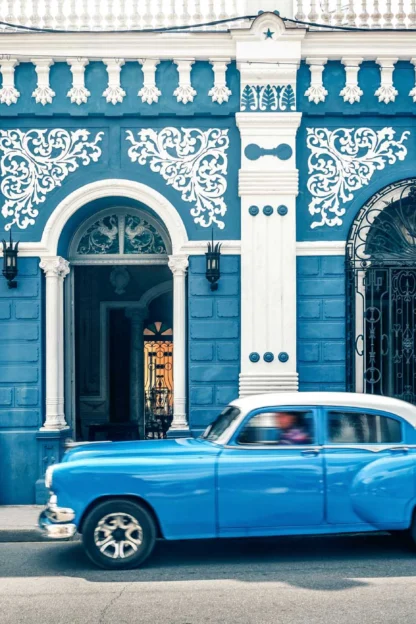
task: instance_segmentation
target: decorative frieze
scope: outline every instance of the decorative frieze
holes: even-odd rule
[[[161,95],[161,90],[157,88],[155,80],[156,68],[159,63],[159,60],[151,59],[139,59],[139,63],[142,65],[144,80],[142,88],[139,90],[138,95],[141,99],[143,103],[151,104],[156,103]]]
[[[108,81],[108,85],[103,93],[103,97],[105,97],[107,102],[115,105],[122,102],[127,93],[124,90],[121,86],[120,78],[121,68],[124,64],[124,59],[103,59],[103,62],[107,65]]]
[[[376,63],[381,67],[381,82],[380,86],[376,91],[374,95],[378,98],[379,102],[383,102],[387,104],[394,101],[398,93],[397,89],[393,86],[393,76],[394,66],[398,59],[396,58],[389,57],[387,58],[377,58]]]
[[[309,87],[305,92],[305,95],[309,101],[318,104],[325,101],[326,96],[328,95],[328,91],[323,85],[323,73],[324,67],[327,61],[327,58],[307,58],[306,63],[310,66],[311,78],[311,83]]]
[[[227,211],[224,196],[227,186],[227,172],[228,164],[227,151],[229,140],[227,129],[212,128],[205,130],[197,128],[183,128],[167,127],[158,131],[151,128],[143,129],[138,132],[138,140],[131,131],[127,131],[126,138],[132,145],[127,152],[131,160],[142,165],[149,164],[151,171],[159,173],[168,185],[180,192],[182,201],[194,204],[190,211],[195,223],[203,227],[209,227],[215,224],[222,230],[225,224],[222,219]]]
[[[296,110],[296,105],[295,92],[291,84],[285,85],[274,85],[268,84],[266,85],[247,85],[242,89],[240,105],[241,111],[256,112],[290,112]]]
[[[16,59],[1,59],[0,64],[0,71],[2,75],[2,86],[0,90],[0,102],[9,106],[16,103],[20,95],[14,84],[14,76],[15,68],[20,62]]]
[[[307,146],[311,153],[308,159],[308,171],[309,175],[307,186],[312,198],[309,204],[310,215],[320,215],[320,220],[312,222],[311,229],[326,225],[330,227],[342,225],[342,216],[346,213],[344,204],[352,200],[356,191],[369,183],[374,173],[383,169],[388,164],[393,164],[398,160],[404,160],[407,154],[407,149],[403,143],[411,133],[405,130],[397,141],[395,137],[395,131],[388,127],[376,131],[370,128],[340,128],[333,130],[325,128],[307,128]]]
[[[194,62],[194,59],[190,60],[174,60],[174,62],[177,66],[179,75],[179,83],[178,87],[174,90],[173,94],[177,99],[177,101],[185,104],[189,102],[193,102],[194,98],[197,94],[196,90],[192,87],[190,73],[191,75],[191,68]]]
[[[348,102],[352,104],[359,101],[363,93],[362,89],[358,85],[358,72],[363,59],[358,57],[353,58],[347,57],[340,60],[345,67],[346,75],[346,83],[344,87],[340,92],[340,96],[343,97],[344,102]]]
[[[36,103],[40,103],[44,106],[48,103],[52,103],[52,98],[56,95],[50,86],[49,81],[50,66],[55,62],[51,59],[38,58],[31,61],[35,65],[35,69],[37,76],[37,86],[32,95],[35,99]]]
[[[62,184],[63,180],[81,164],[85,166],[92,161],[97,162],[101,154],[101,149],[98,145],[104,133],[99,131],[92,142],[88,140],[90,133],[85,129],[70,131],[60,128],[50,129],[32,129],[25,132],[17,129],[9,130],[0,130],[0,169],[2,173],[2,184],[1,188],[5,201],[1,209],[3,217],[8,220],[4,230],[8,230],[15,224],[22,230],[33,224],[39,213],[38,205],[44,203],[48,193]]]
[[[226,80],[226,73],[227,65],[230,61],[230,59],[225,59],[221,61],[210,61],[214,71],[214,86],[209,90],[208,94],[212,99],[212,101],[221,104],[224,102],[228,102],[229,98],[232,93],[230,89],[227,87]]]
[[[75,59],[67,59],[67,63],[69,64],[73,78],[73,83],[71,89],[68,91],[67,96],[71,102],[79,105],[83,103],[87,103],[88,97],[91,95],[89,90],[85,86],[85,68],[89,61],[85,58],[79,58]]]

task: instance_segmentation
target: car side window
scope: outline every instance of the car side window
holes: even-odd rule
[[[401,423],[396,419],[371,413],[341,411],[335,410],[328,413],[328,439],[329,443],[350,444],[397,443],[402,442],[402,432]]]
[[[314,443],[314,433],[313,412],[293,410],[286,411],[284,410],[269,410],[254,415],[245,424],[237,439],[238,444],[248,444],[290,446],[310,444]]]

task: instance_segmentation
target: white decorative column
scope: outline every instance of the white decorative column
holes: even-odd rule
[[[241,111],[235,116],[241,137],[241,168],[239,174],[239,194],[241,198],[241,351],[240,396],[266,392],[298,391],[296,347],[296,199],[298,192],[298,171],[296,167],[296,136],[302,115],[296,112],[296,76],[301,54],[301,41],[305,32],[299,29],[287,31],[279,17],[265,14],[255,20],[251,28],[251,41],[246,35],[233,34],[237,42],[237,58],[241,76]],[[244,61],[248,58],[268,59],[268,63],[252,65]]]
[[[60,430],[68,427],[64,415],[64,347],[63,284],[64,279],[69,272],[69,263],[63,258],[58,256],[41,259],[40,266],[46,275],[46,363],[46,412],[45,421],[41,430]]]
[[[169,267],[173,274],[173,341],[174,346],[173,359],[173,377],[174,391],[173,420],[170,430],[188,430],[188,424],[186,416],[186,273],[188,266],[188,256],[183,255],[173,255],[169,257]]]
[[[144,337],[143,333],[144,327],[144,322],[148,313],[147,308],[139,307],[127,309],[127,315],[131,321],[130,369],[130,420],[138,423],[140,439],[145,439],[144,402]]]

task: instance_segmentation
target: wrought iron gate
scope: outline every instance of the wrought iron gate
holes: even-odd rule
[[[145,391],[145,432],[146,438],[165,438],[173,418],[173,330],[160,322],[155,322],[148,326],[144,332],[145,341],[144,346],[144,361],[145,369],[144,373]]]
[[[404,186],[399,199],[382,210],[379,204],[358,217],[352,228],[352,236],[347,246],[347,341],[348,345],[347,380],[349,390],[393,396],[416,404],[416,187],[413,182]]]

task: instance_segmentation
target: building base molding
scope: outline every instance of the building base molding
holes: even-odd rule
[[[240,374],[239,381],[239,396],[243,397],[255,394],[271,393],[278,392],[298,392],[298,373],[294,372],[290,373],[260,374]]]
[[[43,428],[36,433],[38,449],[38,478],[35,485],[35,504],[44,504],[47,500],[49,494],[44,481],[46,469],[50,466],[60,461],[65,451],[65,441],[71,437],[71,430],[67,428],[60,430],[44,430]]]
[[[192,437],[192,435],[189,429],[190,428],[177,429],[173,428],[172,430],[172,428],[168,430],[167,434],[167,438],[170,439],[183,438],[187,438]]]

